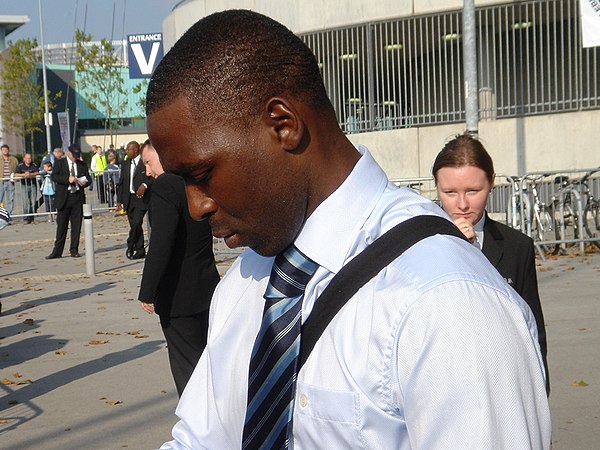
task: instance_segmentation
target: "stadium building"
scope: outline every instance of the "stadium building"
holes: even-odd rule
[[[234,8],[250,9],[267,15],[283,23],[304,40],[317,57],[329,95],[337,112],[340,124],[352,141],[367,145],[391,178],[428,176],[434,158],[446,140],[465,129],[465,113],[463,63],[462,1],[384,0],[329,2],[306,0],[302,2],[261,1],[222,1],[187,0],[178,4],[163,22],[165,53],[196,20],[217,11]],[[475,1],[479,119],[479,135],[494,158],[497,172],[522,175],[528,172],[593,167],[600,165],[596,132],[600,117],[600,56],[597,47],[582,48],[579,0],[533,0],[529,1]]]

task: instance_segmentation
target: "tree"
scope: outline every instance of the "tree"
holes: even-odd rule
[[[2,116],[5,130],[18,136],[30,139],[30,148],[33,152],[34,133],[43,131],[41,127],[44,122],[44,116],[45,108],[44,103],[43,86],[38,83],[37,65],[41,63],[41,55],[36,49],[38,45],[36,39],[22,39],[10,45],[6,54],[2,61],[1,88],[2,101],[0,105],[0,112]],[[55,95],[48,94],[49,108],[55,108],[54,102],[63,92],[59,92]]]
[[[77,60],[75,64],[76,76],[75,83],[79,93],[90,108],[97,111],[110,135],[110,143],[114,145],[114,130],[118,126],[117,120],[122,117],[127,109],[128,98],[119,58],[116,53],[115,49],[110,41],[103,39],[98,43],[92,41],[92,36],[77,29],[75,37],[76,41]]]

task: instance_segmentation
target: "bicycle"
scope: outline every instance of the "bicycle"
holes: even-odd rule
[[[594,198],[588,184],[588,179],[600,169],[586,172],[580,179],[573,179],[566,176],[557,176],[554,181],[559,187],[557,193],[553,198],[553,204],[554,214],[558,225],[556,229],[556,236],[558,240],[565,241],[564,246],[571,244],[575,240],[585,237],[580,230],[584,229],[588,239],[592,244],[600,248],[600,201]],[[582,228],[579,218],[579,211],[583,213]],[[556,244],[555,253],[559,252],[561,244]]]
[[[515,228],[520,228],[525,233],[534,239],[535,243],[543,253],[548,253],[554,251],[554,244],[545,243],[555,239],[555,222],[549,208],[542,201],[538,192],[537,185],[542,179],[547,177],[549,174],[542,174],[530,179],[525,180],[519,177],[506,177],[512,184],[513,190],[507,210],[507,224]]]
[[[581,185],[584,189],[584,194],[586,197],[586,204],[584,208],[584,226],[587,236],[592,239],[596,239],[591,241],[596,247],[600,248],[600,200],[594,198],[592,193],[589,187],[588,180],[592,175],[600,170],[600,169],[597,170],[589,171],[581,178]]]

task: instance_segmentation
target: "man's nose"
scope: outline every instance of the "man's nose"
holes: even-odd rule
[[[190,216],[195,220],[198,221],[206,219],[212,215],[217,209],[216,202],[209,196],[200,187],[192,185],[186,185],[186,194]]]

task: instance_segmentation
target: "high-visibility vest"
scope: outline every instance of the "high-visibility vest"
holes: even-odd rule
[[[96,153],[96,154],[93,155],[92,160],[94,163],[94,175],[97,176],[101,175],[106,168],[107,164],[106,158],[104,155],[100,155]]]

